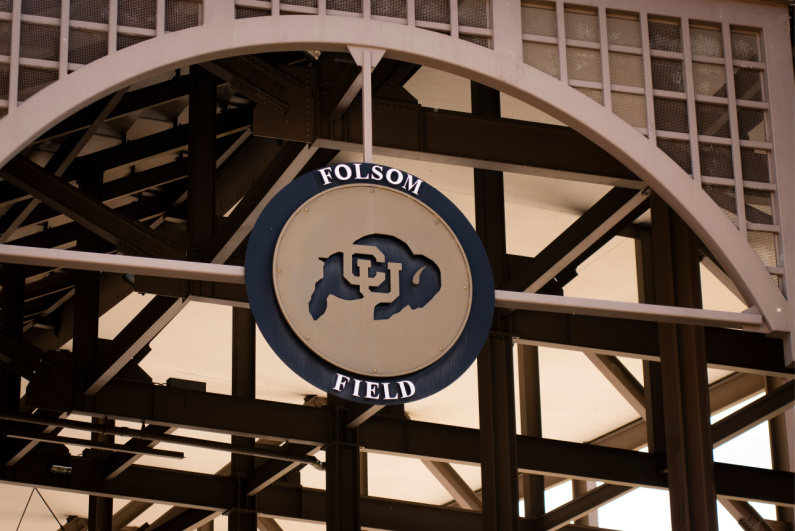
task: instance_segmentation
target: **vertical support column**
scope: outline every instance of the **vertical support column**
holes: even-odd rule
[[[0,292],[0,301],[2,301],[2,330],[14,338],[21,339],[23,331],[24,305],[24,266],[12,264],[2,264],[2,292]],[[1,363],[0,368],[0,410],[10,413],[19,413],[21,381],[20,377],[9,369],[8,365]]]
[[[519,61],[523,61],[523,54],[521,1],[517,0],[503,0],[499,2],[489,2],[492,12],[492,27],[494,32],[493,41],[493,49],[502,53],[508,53],[513,56]]]
[[[714,479],[708,386],[703,328],[695,326],[658,323],[660,345],[662,392],[672,529],[692,531],[717,531],[716,493]],[[679,217],[657,196],[653,196],[651,200],[656,303],[663,305],[701,308],[700,279],[695,235]]]
[[[793,471],[793,464],[791,460],[791,450],[795,440],[792,420],[793,412],[791,408],[768,421],[772,466],[773,470]],[[795,529],[795,511],[789,507],[776,506],[777,521],[789,523],[791,529]],[[765,389],[768,394],[785,383],[786,380],[772,377],[765,377]]]
[[[363,163],[371,163],[373,155],[372,101],[372,83],[371,78],[372,70],[377,66],[384,54],[386,50],[365,48],[353,46],[348,46],[349,52],[357,65],[361,67],[362,71],[362,137],[363,159]]]
[[[502,531],[518,530],[518,473],[516,447],[515,404],[513,379],[513,351],[509,318],[495,314],[492,333],[478,358],[478,376],[481,468],[483,491],[483,529],[498,529]],[[501,284],[507,277],[503,176],[501,172],[475,169],[476,227],[490,261],[495,284]],[[476,83],[471,84],[473,115],[500,116],[499,92]]]
[[[518,344],[518,353],[519,386],[520,398],[520,424],[522,434],[535,437],[542,437],[542,426],[538,346]],[[524,473],[521,477],[525,516],[529,519],[539,518],[545,513],[544,482],[544,476]]]
[[[648,448],[650,454],[665,453],[665,434],[662,410],[662,386],[660,362],[654,361],[643,361],[645,402],[646,410],[646,421]],[[654,280],[654,262],[651,229],[640,227],[638,237],[635,241],[636,263],[638,290],[638,300],[642,303],[654,304],[656,300]]]
[[[329,396],[327,404],[329,413],[328,440],[326,447],[326,514],[328,531],[347,531],[360,529],[360,452],[357,431],[346,427],[348,423],[347,413],[343,405],[343,401],[333,396]]]
[[[195,65],[190,67],[189,124],[189,154],[188,218],[190,253],[189,259],[203,261],[204,246],[214,232],[215,220],[215,188],[216,144],[215,133],[216,111],[216,86],[213,74],[200,67]]]
[[[256,325],[250,309],[234,307],[232,311],[232,326],[233,330],[232,345],[232,394],[236,397],[255,399],[256,372],[255,351]],[[237,499],[237,507],[229,512],[228,519],[228,526],[230,531],[257,531],[257,519],[255,498],[247,495],[248,490],[246,477],[255,468],[254,456],[232,454],[231,461],[231,475],[236,479]],[[246,437],[232,436],[232,444],[254,447],[255,439]]]
[[[596,488],[596,482],[581,480],[572,480],[572,492],[574,499],[575,499],[586,494],[592,489]],[[574,521],[575,525],[598,527],[598,516],[597,509],[593,509],[592,511]]]
[[[77,271],[75,290],[75,309],[73,341],[73,349],[77,371],[77,389],[80,393],[85,387],[87,375],[83,373],[95,360],[97,356],[98,323],[99,315],[99,273],[91,271]],[[89,496],[88,527],[89,531],[111,531],[112,523],[112,498]],[[102,171],[86,175],[77,180],[79,188],[93,197],[101,197],[103,176]],[[81,227],[77,240],[77,249],[86,252],[98,252],[101,238],[87,229]],[[91,436],[92,441],[111,442],[112,436],[105,436],[93,432]],[[93,423],[103,423],[103,419],[94,418]]]

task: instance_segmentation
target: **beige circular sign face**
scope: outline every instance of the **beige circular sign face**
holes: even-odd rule
[[[284,226],[275,248],[273,270],[275,294],[287,323],[306,346],[333,365],[362,375],[397,376],[415,372],[435,362],[455,344],[467,321],[471,305],[471,274],[465,254],[453,232],[433,210],[403,192],[379,186],[353,184],[333,188],[311,198],[295,212]]]

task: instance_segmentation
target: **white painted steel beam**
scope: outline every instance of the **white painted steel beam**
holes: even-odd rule
[[[762,316],[749,309],[748,313],[728,312],[637,303],[631,303],[497,290],[495,294],[495,308],[543,311],[557,313],[574,313],[592,316],[706,326],[737,328],[765,332]],[[244,267],[120,255],[110,255],[67,250],[37,248],[0,244],[0,262],[140,275],[237,284],[245,284]]]

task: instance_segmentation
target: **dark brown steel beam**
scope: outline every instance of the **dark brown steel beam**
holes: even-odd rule
[[[173,244],[151,229],[122,216],[85,192],[72,186],[23,157],[17,156],[8,163],[0,172],[3,177],[48,205],[65,214],[81,225],[113,244],[142,255],[177,259],[181,254]]]
[[[632,488],[618,485],[604,484],[543,515],[535,522],[534,529],[541,531],[552,531],[566,527],[567,523],[595,510],[632,490]]]
[[[539,358],[538,357],[538,347],[520,344],[518,348],[518,362],[520,403],[520,414],[521,434],[534,437],[542,437],[542,419]],[[523,498],[525,518],[537,518],[545,513],[544,476],[525,473],[520,476]]]
[[[663,412],[672,528],[684,531],[717,531],[716,492],[710,428],[710,415],[707,374],[707,360],[703,327],[659,323],[659,333]],[[696,238],[684,222],[658,196],[651,198],[652,218],[652,239],[654,262],[655,300],[659,304],[692,308],[701,308],[701,291]]]
[[[712,425],[712,441],[716,446],[725,442],[745,431],[763,422],[770,420],[792,407],[795,402],[795,382],[791,381],[769,392],[764,396],[717,422]]]

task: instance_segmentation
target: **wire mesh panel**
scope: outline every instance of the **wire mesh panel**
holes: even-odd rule
[[[687,106],[686,100],[674,100],[662,98],[654,98],[654,104],[655,120],[657,130],[684,133],[689,133],[689,128]]]
[[[696,115],[698,131],[699,135],[722,137],[730,138],[729,117],[728,106],[714,104],[696,103]]]
[[[19,71],[18,96],[18,101],[23,101],[54,82],[58,80],[58,72],[53,70],[47,70],[20,66]]]
[[[61,12],[61,0],[22,0],[21,11],[24,14],[36,15],[45,17],[60,18]]]
[[[672,159],[687,173],[692,174],[692,165],[689,142],[661,138],[657,138],[657,146]]]
[[[407,6],[405,0],[399,0],[395,1],[389,0],[373,0],[371,4],[371,14],[377,16],[382,16],[405,19],[407,18]]]
[[[731,31],[731,37],[732,55],[734,60],[739,60],[757,62],[759,61],[759,38],[757,33],[750,33]]]
[[[772,196],[771,192],[758,190],[752,190],[746,189],[744,192],[746,215],[747,222],[754,223],[771,225],[774,223],[773,216]]]
[[[602,82],[601,55],[599,50],[586,49],[582,48],[567,47],[566,51],[568,74],[569,79],[587,81],[598,82]]]
[[[330,10],[358,13],[362,13],[362,0],[327,0],[327,9]]]
[[[0,99],[7,100],[9,95],[9,87],[10,67],[8,64],[4,64],[0,63]]]
[[[647,118],[645,97],[641,95],[629,94],[617,92],[612,92],[612,102],[613,112],[625,121],[634,127],[639,128],[647,128]]]
[[[776,237],[776,233],[757,231],[748,231],[747,236],[749,243],[759,256],[766,267],[778,267],[780,264],[778,257]]]
[[[488,37],[473,35],[468,35],[462,34],[459,39],[469,42],[488,48],[490,47],[490,38]]]
[[[135,45],[150,39],[151,37],[132,35],[123,34],[119,34],[117,38],[117,50],[121,50],[127,47]]]
[[[270,15],[270,10],[250,8],[248,7],[235,7],[235,19],[253,18]]]
[[[523,42],[523,54],[524,62],[533,67],[555,78],[560,78],[560,71],[558,47],[559,46],[533,42]]]
[[[730,179],[733,179],[732,151],[730,146],[717,145],[701,143],[699,144],[700,166],[702,176],[706,176]]]
[[[654,89],[681,92],[685,92],[685,82],[683,65],[682,61],[657,58],[653,57],[651,60],[652,82]]]
[[[553,5],[522,3],[522,30],[524,34],[552,37],[557,37],[557,18],[555,9]]]
[[[759,102],[765,101],[764,96],[762,80],[762,72],[758,70],[740,68],[734,67],[735,96],[739,100],[747,100]]]
[[[692,66],[693,70],[693,76],[694,90],[696,94],[725,98],[727,97],[726,80],[726,70],[724,65],[701,63],[694,62]]]
[[[200,18],[201,3],[188,0],[166,0],[165,5],[165,31],[172,32],[198,26]]]
[[[603,91],[598,89],[582,88],[578,87],[575,89],[600,104],[603,104]]]
[[[149,29],[156,29],[156,0],[118,0],[118,25]]]
[[[564,16],[566,38],[570,39],[598,43],[600,38],[599,29],[599,23],[596,10],[590,10],[566,8]]]
[[[74,28],[70,28],[69,35],[69,43],[68,60],[70,63],[87,64],[106,55],[108,51],[108,36],[106,32],[102,32],[92,31]]]
[[[672,52],[682,52],[681,29],[679,23],[674,21],[650,20],[648,25],[650,44],[650,49]]]
[[[608,44],[632,47],[641,48],[642,44],[639,17],[630,15],[612,13],[608,13],[606,22],[607,24]]]
[[[11,21],[0,21],[0,55],[10,55],[11,43]]]
[[[448,0],[415,0],[415,19],[419,21],[436,22],[446,24],[450,24],[450,5]]]
[[[109,0],[70,0],[70,20],[75,20],[107,24],[109,20]]]
[[[60,28],[56,26],[46,26],[26,23],[22,23],[20,37],[20,57],[38,59],[53,61],[57,61],[59,57],[60,42],[59,44]]]
[[[723,42],[721,30],[718,28],[710,28],[704,27],[690,26],[691,54],[697,56],[724,57],[723,48]]]
[[[719,186],[704,185],[703,189],[716,203],[727,217],[727,218],[736,223],[738,221],[737,212],[736,192],[734,188]]]
[[[279,4],[289,5],[293,5],[312,8],[317,8],[317,0],[281,0]]]
[[[0,12],[11,12],[13,4],[12,0],[0,0]]]
[[[753,182],[770,183],[769,158],[770,154],[767,150],[762,150],[746,148],[741,148],[740,152],[743,180]]]
[[[644,77],[643,61],[641,56],[615,52],[609,52],[609,58],[610,78],[611,84],[643,88],[645,84]]]
[[[480,28],[489,28],[488,12],[489,4],[487,0],[458,0],[458,21],[460,26],[464,26]]]
[[[763,142],[767,141],[765,117],[765,112],[757,109],[738,108],[737,113],[740,139]]]

